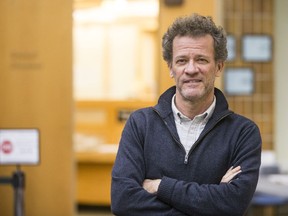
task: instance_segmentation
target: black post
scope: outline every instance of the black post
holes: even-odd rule
[[[24,216],[24,191],[25,181],[25,177],[24,173],[20,170],[19,166],[17,166],[17,170],[14,172],[12,177],[0,177],[0,184],[9,184],[13,186],[14,192],[14,216]]]
[[[25,180],[25,176],[23,172],[17,166],[17,172],[16,170],[13,174],[13,179],[14,197],[14,215],[17,216],[24,216],[24,194]]]

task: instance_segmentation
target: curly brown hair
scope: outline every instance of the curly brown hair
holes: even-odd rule
[[[212,17],[208,16],[203,16],[195,13],[190,16],[186,16],[177,18],[168,29],[166,33],[162,36],[162,54],[163,58],[167,63],[170,66],[172,62],[173,45],[173,41],[176,36],[187,36],[196,37],[203,36],[208,34],[211,35],[214,41],[215,61],[225,61],[227,58],[227,46],[226,48],[227,43],[226,34],[223,28],[220,26],[217,27],[213,21]]]

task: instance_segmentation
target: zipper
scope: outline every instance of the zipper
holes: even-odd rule
[[[195,149],[199,142],[212,130],[215,126],[216,125],[221,121],[228,116],[232,114],[231,110],[230,112],[229,112],[216,121],[215,124],[214,124],[205,132],[206,133],[202,135],[201,138],[196,141],[188,153],[186,153],[184,161],[184,164],[187,164],[188,162],[189,157],[194,149]]]
[[[184,164],[188,164],[189,153],[186,153],[185,155]]]
[[[184,150],[185,154],[184,160],[184,164],[188,164],[189,156],[190,156],[192,152],[198,144],[202,139],[204,137],[212,130],[215,126],[216,125],[225,118],[231,114],[233,113],[230,111],[215,122],[205,133],[205,134],[201,136],[201,139],[198,139],[194,144],[188,153],[186,153],[186,151],[183,145],[173,134],[170,130],[169,126],[168,128],[168,123],[163,119],[158,111],[159,110],[154,109],[154,110],[159,116],[166,126],[171,135],[178,145]]]

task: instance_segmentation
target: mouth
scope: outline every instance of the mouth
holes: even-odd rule
[[[195,83],[196,84],[202,82],[202,80],[200,79],[191,79],[187,80],[184,80],[184,84],[185,83],[191,84],[189,83],[193,84]]]

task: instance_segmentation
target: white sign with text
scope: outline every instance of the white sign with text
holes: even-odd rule
[[[15,164],[16,165],[26,164],[29,165],[34,165],[39,163],[39,131],[36,129],[0,129],[0,164],[9,165]]]

